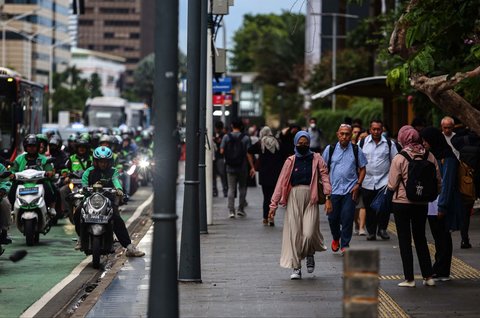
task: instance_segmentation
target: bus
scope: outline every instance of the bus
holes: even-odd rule
[[[18,73],[6,68],[0,67],[0,154],[3,158],[13,160],[21,150],[21,145],[24,135],[31,133],[40,133],[43,121],[43,112],[44,86],[40,84],[26,80]]]
[[[149,116],[149,110],[147,105],[143,103],[140,103],[130,102],[128,107],[127,110],[127,126],[136,128],[139,127],[148,128],[149,124],[148,122]]]
[[[128,101],[122,98],[116,97],[96,97],[87,100],[84,112],[84,122],[86,126],[98,128],[100,127],[111,128],[118,127],[122,124],[126,124],[126,113],[128,106]]]

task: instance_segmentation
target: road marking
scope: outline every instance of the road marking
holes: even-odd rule
[[[379,288],[379,296],[378,309],[379,317],[384,318],[399,318],[410,317],[393,299],[393,298],[389,296],[387,292],[381,288]]]
[[[88,256],[78,265],[74,268],[70,274],[44,294],[44,295],[26,310],[20,317],[25,318],[33,317],[51,300],[64,288],[76,278],[91,261],[91,256]],[[135,219],[139,217],[145,208],[150,204],[153,199],[153,194],[151,194],[149,198],[137,208],[132,216],[130,217],[126,223],[127,228]]]
[[[71,273],[56,285],[48,291],[38,300],[25,311],[20,317],[22,318],[33,317],[56,295],[66,286],[74,280],[83,270],[91,261],[91,257],[89,256],[82,261],[79,265],[73,269]]]

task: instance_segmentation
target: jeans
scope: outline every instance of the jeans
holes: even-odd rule
[[[436,216],[428,216],[429,225],[435,242],[435,262],[433,265],[433,272],[440,277],[449,277],[450,275],[451,266],[453,249],[452,240],[451,234],[446,225],[445,218],[439,218]]]
[[[328,215],[328,219],[332,236],[334,240],[340,240],[340,248],[348,247],[352,237],[353,225],[355,210],[356,203],[353,201],[351,193],[344,195],[332,195],[331,199],[333,207],[333,211]]]
[[[362,196],[364,204],[366,211],[366,226],[367,230],[370,235],[376,235],[377,231],[382,230],[387,230],[390,215],[390,211],[382,211],[377,214],[370,206],[375,197],[381,189],[374,190],[362,189],[361,192],[362,192]]]
[[[411,242],[412,234],[416,251],[423,278],[431,277],[433,273],[430,255],[425,234],[425,228],[428,211],[427,205],[415,204],[405,204],[393,203],[393,208],[398,238],[400,251],[405,279],[410,281],[414,280],[414,268],[412,246]]]
[[[239,210],[243,212],[246,205],[247,180],[247,174],[246,171],[244,171],[233,173],[227,173],[228,187],[228,208],[230,212],[235,212],[235,196],[237,185],[238,183],[239,195]]]

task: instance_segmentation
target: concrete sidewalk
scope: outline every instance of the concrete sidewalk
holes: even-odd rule
[[[179,284],[180,313],[181,317],[342,317],[343,278],[343,257],[330,251],[316,254],[316,269],[312,275],[303,270],[303,280],[291,281],[289,277],[291,271],[279,267],[284,209],[277,211],[276,227],[263,227],[262,222],[262,193],[260,188],[249,188],[247,198],[249,205],[246,209],[247,218],[229,219],[225,198],[214,198],[214,225],[208,227],[209,234],[201,236],[202,284],[184,283]],[[402,268],[394,226],[390,227],[392,240],[367,242],[364,237],[354,236],[350,247],[370,247],[380,249],[381,261],[381,285],[379,301],[379,315],[385,317],[430,316],[434,315],[451,316],[476,316],[478,309],[479,286],[480,272],[474,268],[480,260],[479,252],[480,230],[478,216],[473,216],[471,238],[474,248],[470,250],[459,250],[458,234],[454,233],[454,255],[461,256],[464,261],[457,259],[451,274],[457,274],[451,282],[439,283],[435,288],[425,288],[418,279],[416,289],[397,288],[397,283],[403,279]],[[146,258],[130,259],[90,312],[87,317],[145,317],[147,312],[148,292],[152,232],[151,229],[140,243],[140,248],[147,251]],[[331,236],[325,214],[321,212],[321,230],[329,247]],[[177,213],[182,215],[183,190],[180,186]],[[415,273],[419,274],[419,266],[415,263]]]

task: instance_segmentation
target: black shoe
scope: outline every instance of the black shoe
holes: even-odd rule
[[[7,245],[12,243],[12,239],[7,235],[7,231],[6,230],[2,230],[0,234],[0,244],[2,244]]]
[[[378,235],[384,240],[389,240],[390,238],[390,237],[386,230],[378,230]]]
[[[224,198],[227,198],[228,196],[228,190],[223,192],[224,194]]]
[[[366,241],[372,241],[376,240],[376,235],[374,234],[368,234],[366,239],[368,240]]]
[[[463,249],[467,249],[472,248],[472,246],[469,241],[470,240],[465,240],[461,242],[461,248]]]

